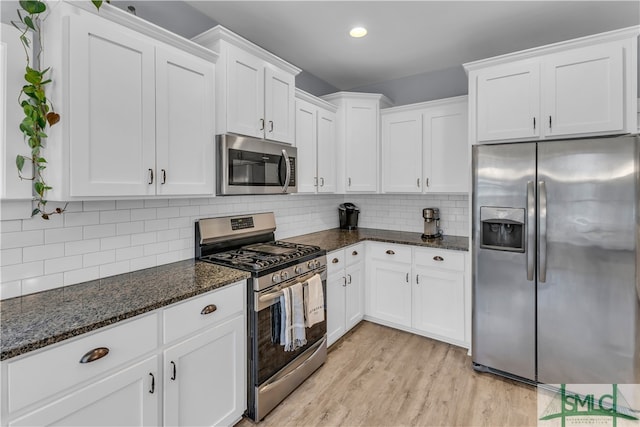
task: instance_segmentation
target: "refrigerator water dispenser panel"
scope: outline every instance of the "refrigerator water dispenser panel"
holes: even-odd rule
[[[480,220],[481,224],[480,237],[480,247],[487,249],[515,252],[525,252],[525,209],[521,208],[493,207],[482,206],[480,209]]]

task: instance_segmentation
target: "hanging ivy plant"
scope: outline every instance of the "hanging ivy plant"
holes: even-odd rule
[[[24,113],[24,117],[19,127],[30,150],[30,155],[17,155],[16,160],[16,165],[20,179],[33,181],[33,190],[35,206],[32,212],[32,216],[39,215],[46,220],[53,214],[61,214],[65,211],[66,206],[47,211],[46,193],[53,188],[46,183],[43,175],[47,162],[42,152],[45,147],[44,143],[47,136],[47,128],[52,126],[59,122],[60,116],[55,110],[52,101],[47,98],[45,89],[52,81],[48,76],[51,67],[43,68],[41,62],[41,56],[44,49],[41,28],[41,16],[47,9],[46,2],[34,0],[22,0],[18,2],[21,8],[17,10],[19,20],[11,22],[20,32],[20,39],[26,56],[25,81],[19,96],[18,101]],[[32,166],[31,176],[23,176],[23,170],[26,162],[30,162]],[[33,33],[33,59],[30,55],[31,43],[27,36],[29,32]],[[99,0],[91,0],[98,10],[104,1]]]

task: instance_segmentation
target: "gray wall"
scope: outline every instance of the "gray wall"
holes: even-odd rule
[[[323,80],[308,72],[303,70],[300,74],[296,76],[296,87],[301,89],[316,96],[320,96],[331,93],[338,92],[339,89]]]
[[[350,90],[356,92],[379,93],[384,94],[392,100],[396,106],[451,97],[468,94],[468,80],[462,65],[454,67],[448,68],[383,82],[354,88]]]

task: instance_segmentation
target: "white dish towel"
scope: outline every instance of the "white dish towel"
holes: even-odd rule
[[[320,275],[316,274],[308,280],[306,289],[304,289],[305,317],[305,323],[307,327],[311,327],[316,324],[324,321],[324,299],[322,281]]]
[[[303,286],[300,282],[283,289],[283,294],[281,298],[282,316],[283,334],[281,334],[281,340],[280,344],[284,346],[284,351],[294,351],[298,348],[304,346],[307,342],[305,334],[304,306],[303,291]]]

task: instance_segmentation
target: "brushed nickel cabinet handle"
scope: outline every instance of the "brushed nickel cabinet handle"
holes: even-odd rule
[[[440,256],[435,256],[434,255],[433,260],[438,261],[444,261],[444,258]]]
[[[425,177],[425,183],[426,187],[429,187],[430,185],[428,176],[426,179]]]
[[[409,283],[409,273],[406,273],[406,283]]]
[[[392,250],[388,250],[387,249],[386,254],[393,255],[396,253]]]
[[[174,381],[176,380],[177,376],[177,370],[176,365],[174,361],[169,362],[171,363],[173,368],[172,371],[172,375],[170,379]]]
[[[325,179],[322,177],[320,177],[320,184],[321,182],[320,186],[323,187],[324,187],[325,183]]]
[[[89,363],[100,359],[104,357],[109,353],[109,349],[105,347],[101,347],[91,350],[83,355],[79,362],[83,364]]]
[[[150,394],[153,394],[155,391],[155,378],[152,372],[148,374],[151,376],[151,387],[149,391]]]
[[[339,263],[339,259],[337,258],[333,258],[332,261],[333,264]]]
[[[552,127],[552,117],[550,114],[549,119],[549,128],[551,131]]]
[[[351,186],[351,179],[349,176],[348,181],[348,186]]]
[[[420,188],[420,178],[417,178],[417,187]]]
[[[265,128],[265,122],[264,118],[261,118],[260,120],[261,126],[259,130],[263,131]]]
[[[318,187],[318,177],[314,177],[314,186],[317,187]]]
[[[166,182],[166,171],[165,169],[161,169],[162,179],[161,183],[163,186]]]
[[[348,284],[351,284],[352,282],[352,276],[349,274],[347,274],[348,278]]]
[[[535,132],[536,128],[536,117],[533,117],[533,129]]]
[[[354,250],[352,253],[353,256],[357,256],[358,254],[358,252]]]
[[[343,277],[343,287],[346,287],[347,283],[347,281],[346,277]]]
[[[200,314],[203,315],[207,315],[212,313],[216,311],[217,310],[217,306],[213,304],[209,304],[202,309]]]
[[[270,127],[269,132],[273,132],[274,128],[274,123],[273,121],[269,121]]]
[[[148,169],[149,175],[149,179],[148,184],[151,185],[153,184],[154,178],[154,174],[152,169],[150,168]]]

